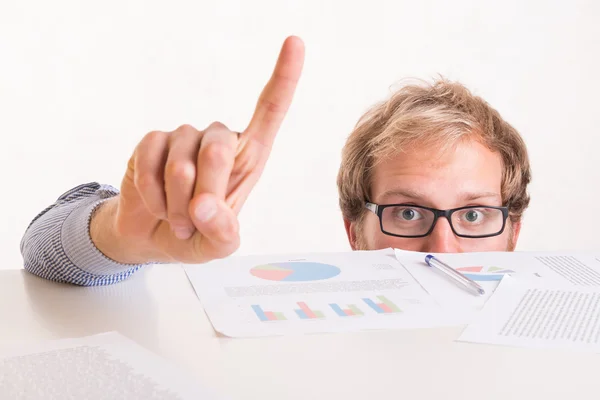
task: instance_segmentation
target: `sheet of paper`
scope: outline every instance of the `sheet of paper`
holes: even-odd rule
[[[465,342],[483,343],[535,348],[556,348],[600,352],[600,288],[568,285],[557,286],[533,282],[522,282],[512,278],[505,277],[474,322],[469,325],[458,340]]]
[[[231,337],[243,337],[328,332],[426,327],[446,325],[446,317],[433,299],[396,260],[392,249],[382,251],[309,254],[293,256],[262,256],[234,257],[202,265],[184,266],[185,270],[215,330]]]
[[[508,275],[519,281],[532,281],[543,280],[548,284],[566,285],[580,287],[600,287],[600,255],[589,253],[492,252],[447,254],[435,254],[440,259],[475,281],[483,287],[486,292],[485,296],[476,296],[458,287],[450,280],[436,270],[428,267],[424,260],[427,253],[409,252],[395,249],[397,259],[435,300],[444,308],[457,324],[471,322],[493,293],[504,275]]]
[[[132,341],[116,333],[107,333],[83,338],[58,340],[11,346],[10,350],[0,353],[0,399],[41,400],[78,400],[82,399],[107,400],[121,399],[136,400],[158,400],[217,399],[214,395],[200,386],[184,373]]]

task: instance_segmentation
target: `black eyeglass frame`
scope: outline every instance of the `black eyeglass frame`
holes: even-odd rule
[[[445,217],[447,220],[454,234],[458,237],[475,239],[492,237],[501,235],[504,232],[509,214],[509,206],[467,206],[451,209],[443,210],[410,204],[401,203],[399,204],[387,204],[381,205],[369,202],[366,202],[364,207],[378,216],[381,230],[384,234],[396,237],[409,238],[421,238],[430,235],[436,225],[437,221],[440,217]],[[385,208],[394,207],[400,207],[410,207],[424,209],[433,212],[434,218],[431,227],[425,234],[419,235],[401,235],[392,233],[385,230],[383,226],[383,220],[382,216]],[[503,220],[502,227],[499,232],[493,234],[479,235],[466,235],[457,233],[452,222],[451,217],[455,212],[467,209],[476,209],[478,208],[485,208],[501,210],[503,215]]]

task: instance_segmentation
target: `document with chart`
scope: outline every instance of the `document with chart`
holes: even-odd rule
[[[230,337],[267,336],[289,334],[428,327],[446,325],[445,316],[435,301],[396,260],[393,249],[379,251],[312,254],[297,255],[232,257],[202,265],[184,266],[185,270],[215,330]]]
[[[600,287],[564,286],[565,285],[546,284],[541,280],[534,282],[522,282],[506,276],[499,285],[495,293],[486,304],[483,310],[466,329],[458,340],[468,342],[505,345],[536,348],[556,348],[596,352],[600,353]]]
[[[585,252],[572,253],[554,252],[495,252],[436,254],[439,258],[464,275],[478,283],[487,292],[482,296],[476,296],[449,283],[447,278],[428,266],[424,260],[427,253],[412,252],[395,250],[397,259],[434,299],[447,310],[448,315],[458,324],[470,323],[493,294],[502,278],[507,275],[518,281],[533,282],[580,287],[593,287],[600,288],[600,254]]]

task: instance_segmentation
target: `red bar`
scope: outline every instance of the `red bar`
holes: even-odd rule
[[[387,305],[383,303],[377,303],[378,306],[386,313],[393,313],[393,310]]]
[[[265,312],[265,314],[269,321],[276,321],[277,319],[276,314],[275,316],[274,312]]]
[[[344,313],[348,316],[353,316],[355,315],[352,310],[348,309],[343,309]]]
[[[316,318],[316,316],[310,308],[303,302],[299,302],[297,303],[301,310],[304,311],[304,312],[308,318]]]

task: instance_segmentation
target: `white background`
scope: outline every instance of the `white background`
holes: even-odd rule
[[[1,268],[21,268],[19,241],[29,221],[66,190],[82,182],[97,181],[119,186],[127,161],[137,142],[150,130],[171,130],[185,122],[201,128],[218,119],[234,130],[243,130],[250,117],[258,94],[268,78],[283,39],[291,33],[303,37],[307,48],[305,68],[291,111],[280,132],[265,173],[241,214],[242,244],[238,254],[349,250],[338,206],[335,180],[343,143],[360,115],[372,104],[387,97],[393,84],[407,77],[431,79],[439,74],[462,82],[489,102],[522,133],[529,147],[534,175],[531,206],[526,215],[518,250],[599,249],[600,145],[600,75],[600,3],[596,1],[505,1],[488,4],[479,0],[381,1],[128,1],[0,1],[0,172],[2,179],[0,243]]]

